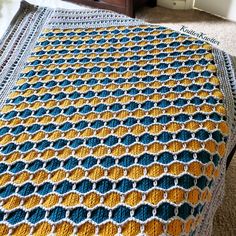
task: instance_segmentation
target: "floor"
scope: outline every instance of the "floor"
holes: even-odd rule
[[[21,0],[0,0],[0,37],[3,35],[15,14],[19,8]],[[86,8],[78,5],[76,5],[65,1],[57,0],[25,0],[28,2],[37,5],[50,7],[77,9]]]
[[[214,39],[215,40],[213,44],[217,47],[235,56],[236,56],[236,23],[225,20],[197,10],[170,10],[159,7],[154,8],[143,8],[137,11],[136,17],[143,20],[154,23],[161,24],[165,26],[176,30],[182,32],[183,29],[187,29],[192,32],[203,34],[210,39]],[[236,156],[232,162],[227,172],[226,183],[226,192],[224,201],[220,209],[218,209],[217,214],[215,218],[213,236],[232,236],[236,235],[236,181],[235,183],[236,175]],[[20,5],[20,0],[0,0],[0,37],[2,36]],[[76,5],[58,0],[28,0],[28,2],[39,5],[63,8],[86,8],[83,6]]]

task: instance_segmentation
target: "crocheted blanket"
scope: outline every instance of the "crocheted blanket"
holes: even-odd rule
[[[210,235],[214,213],[221,201],[223,192],[226,158],[235,142],[235,111],[234,96],[235,72],[232,57],[204,42],[163,27],[133,19],[104,10],[92,10],[80,11],[39,7],[23,2],[19,11],[1,42],[0,79],[0,235],[156,235]]]

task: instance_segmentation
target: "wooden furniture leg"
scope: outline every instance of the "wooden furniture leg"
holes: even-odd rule
[[[227,162],[226,166],[227,170],[236,152],[236,144],[235,146],[227,158]]]
[[[148,0],[148,6],[153,7],[157,6],[157,0]]]

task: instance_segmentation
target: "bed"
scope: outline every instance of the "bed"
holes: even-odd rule
[[[235,104],[236,99],[235,58],[207,43],[164,27],[129,18],[123,15],[103,10],[83,10],[52,9],[32,5],[23,1],[20,9],[0,43],[0,203],[0,235],[177,235],[211,235],[213,218],[216,210],[222,201],[227,160],[229,164],[235,150],[236,133]]]

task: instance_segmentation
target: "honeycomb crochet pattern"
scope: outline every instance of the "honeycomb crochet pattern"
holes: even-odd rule
[[[56,10],[34,6],[23,1],[21,8],[12,25],[1,42],[1,60],[0,159],[0,235],[140,235],[210,235],[213,215],[221,200],[225,169],[226,156],[230,151],[235,138],[233,131],[235,127],[234,94],[233,85],[235,76],[231,57],[206,43],[160,26],[149,24],[107,11],[100,10],[82,11]]]

